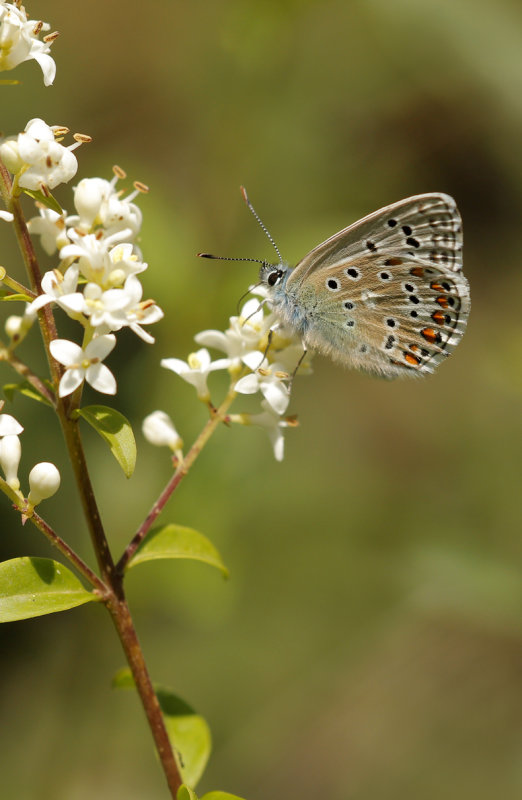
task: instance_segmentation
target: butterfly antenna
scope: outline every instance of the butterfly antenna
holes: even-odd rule
[[[252,205],[248,197],[245,187],[241,186],[241,191],[245,202],[247,206],[255,218],[262,229],[278,255],[279,261],[281,264],[283,260],[279,250],[273,238]]]
[[[261,259],[244,257],[230,257],[220,256],[202,252],[198,252],[196,255],[198,257],[217,260],[238,261],[256,262],[262,265],[266,265],[266,261]]]

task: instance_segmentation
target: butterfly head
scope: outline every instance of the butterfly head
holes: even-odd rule
[[[284,282],[285,278],[289,271],[289,267],[283,263],[275,265],[264,262],[261,267],[259,274],[259,279],[262,284],[268,287],[268,289],[274,289]]]

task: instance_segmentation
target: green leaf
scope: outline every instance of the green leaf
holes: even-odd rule
[[[218,552],[214,546],[205,536],[193,529],[173,524],[169,524],[152,529],[129,562],[128,567],[151,560],[175,558],[190,559],[202,561],[219,569],[228,578],[228,570],[224,565]]]
[[[62,214],[62,208],[56,199],[50,193],[47,195],[38,190],[32,190],[24,188],[23,191],[24,193],[36,201],[59,214]]]
[[[198,800],[196,793],[187,785],[183,784],[178,790],[176,797],[176,800]]]
[[[136,458],[136,447],[135,440],[131,425],[124,415],[112,408],[100,405],[91,405],[78,409],[76,413],[84,419],[93,427],[109,446],[112,453],[118,462],[127,478],[131,477],[135,468]]]
[[[199,715],[184,701],[165,687],[155,685],[155,689],[163,715],[167,732],[178,761],[183,781],[190,786],[195,786],[203,772],[209,757],[211,749],[211,737],[209,728],[204,718]],[[112,684],[114,688],[134,688],[135,684],[129,669],[123,668],[117,672],[113,679]],[[190,793],[185,795],[186,800],[198,799],[196,795]]]
[[[205,794],[200,800],[242,800],[244,799],[226,792],[218,791],[212,791]]]
[[[0,563],[0,622],[6,622],[34,617],[68,609],[98,599],[96,595],[86,590],[72,572],[61,563],[45,558],[22,557],[13,559]]]
[[[18,301],[31,302],[35,298],[23,293],[1,293],[0,300],[5,302]]]
[[[12,402],[15,391],[18,392],[27,397],[45,404],[50,407],[53,407],[49,400],[38,392],[32,384],[27,381],[24,381],[19,383],[7,384],[3,386],[3,391],[8,400]]]

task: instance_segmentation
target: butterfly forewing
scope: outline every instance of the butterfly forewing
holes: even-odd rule
[[[289,284],[304,280],[310,272],[323,266],[328,266],[343,259],[373,253],[388,254],[392,252],[398,256],[417,258],[447,267],[454,271],[462,270],[462,228],[461,219],[455,201],[448,195],[440,193],[430,193],[410,197],[376,211],[337,233],[315,248],[297,264],[289,279]]]
[[[452,198],[443,194],[426,194],[404,200],[380,210],[338,233],[317,247],[301,261],[289,276],[286,287],[287,297],[307,314],[309,325],[304,339],[310,347],[320,350],[349,365],[390,377],[405,374],[429,374],[452,350],[463,335],[469,311],[469,287],[462,273],[462,232],[460,216]]]

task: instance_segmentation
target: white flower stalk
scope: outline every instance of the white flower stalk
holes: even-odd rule
[[[225,332],[214,330],[208,330],[198,333],[195,337],[196,343],[223,351],[231,361],[232,365],[238,367],[246,354],[257,352],[259,361],[262,361],[263,353],[266,348],[268,331],[274,322],[273,315],[265,315],[261,303],[256,298],[252,298],[244,304],[239,316],[230,317],[230,326]]]
[[[56,136],[62,136],[67,129],[57,126],[50,127],[42,119],[36,118],[28,122],[24,131],[16,137],[11,137],[0,145],[0,155],[9,170],[18,176],[18,183],[23,188],[31,190],[39,190],[44,192],[70,180],[76,173],[78,166],[77,160],[72,151],[84,141],[90,141],[89,137],[75,133],[76,142],[66,148],[56,140]]]
[[[253,394],[260,391],[268,404],[276,414],[283,414],[287,409],[290,399],[290,394],[287,382],[291,376],[285,371],[282,365],[275,363],[270,365],[266,358],[260,365],[258,353],[251,353],[243,357],[243,362],[253,370],[250,374],[246,375],[235,384],[235,391],[241,394]]]
[[[222,359],[212,362],[208,350],[203,348],[189,355],[187,362],[180,359],[173,358],[161,359],[161,366],[171,370],[180,376],[181,378],[195,387],[199,398],[204,402],[210,402],[210,393],[207,384],[208,377],[211,372],[221,369],[228,369],[230,365],[229,359]]]
[[[41,41],[38,37],[41,32],[47,32],[50,28],[49,24],[34,20],[28,20],[26,12],[23,6],[2,2],[0,6],[0,71],[11,70],[24,61],[35,59],[41,68],[44,78],[44,83],[47,87],[53,83],[56,71],[56,65],[50,54],[50,46],[58,34],[48,34]]]
[[[31,304],[29,308],[34,314],[45,305],[52,302],[57,304],[70,316],[74,318],[83,312],[85,304],[83,293],[76,291],[79,275],[79,270],[78,265],[71,265],[67,270],[64,275],[57,269],[46,272],[43,277],[41,282],[42,294],[37,297]]]
[[[62,248],[60,252],[60,259],[77,259],[80,272],[88,282],[96,283],[104,289],[108,289],[121,287],[128,276],[140,273],[147,268],[147,264],[139,261],[138,256],[133,253],[133,245],[128,243],[112,246],[114,243],[111,237],[101,238],[94,234],[83,235],[71,229],[67,232],[72,243]]]
[[[18,435],[22,433],[24,429],[16,419],[12,416],[8,414],[0,414],[0,437],[11,435]]]
[[[264,428],[268,435],[273,448],[274,456],[277,461],[282,461],[284,457],[284,442],[283,429],[287,427],[294,427],[298,424],[294,417],[282,418],[269,404],[266,400],[262,400],[261,405],[264,410],[261,414],[253,415],[240,415],[242,424],[252,424]]]
[[[53,357],[66,368],[59,385],[59,396],[63,397],[69,395],[85,381],[98,391],[107,394],[116,394],[117,388],[116,380],[110,370],[102,362],[114,348],[117,338],[111,334],[96,337],[84,348],[70,341],[62,339],[56,339],[50,342],[50,350]]]
[[[20,483],[17,475],[21,454],[21,446],[19,436],[14,434],[4,436],[0,440],[0,465],[4,473],[6,481],[13,490],[18,491],[20,487]]]
[[[142,426],[142,431],[145,438],[149,443],[155,446],[168,446],[173,452],[181,450],[183,446],[183,442],[175,428],[173,423],[168,414],[162,410],[157,410],[148,415],[143,421]]]
[[[40,242],[42,247],[48,255],[53,255],[57,249],[60,249],[69,243],[66,231],[66,225],[65,221],[66,211],[60,214],[46,207],[39,203],[36,203],[40,215],[32,218],[27,223],[28,229],[31,234],[40,236]]]
[[[84,233],[91,233],[97,228],[102,228],[105,235],[112,235],[117,234],[120,240],[134,241],[141,228],[142,220],[142,211],[130,201],[141,191],[145,191],[146,187],[138,183],[134,192],[125,198],[120,197],[120,192],[116,190],[116,183],[119,178],[125,177],[125,173],[119,168],[115,168],[114,178],[110,182],[100,178],[87,178],[80,181],[74,191],[74,204],[78,214],[67,219],[67,224]]]
[[[28,497],[28,502],[30,510],[42,501],[51,497],[58,491],[60,484],[60,474],[55,465],[49,462],[42,462],[35,465],[29,474],[29,479],[30,491]]]

